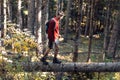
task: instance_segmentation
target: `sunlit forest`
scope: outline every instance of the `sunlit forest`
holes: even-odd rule
[[[0,0],[0,80],[120,80],[120,0]],[[59,51],[58,58],[63,62],[60,64],[55,64],[52,62],[54,54],[55,49],[52,49],[48,55],[48,59],[46,60],[50,63],[48,65],[44,65],[40,60],[43,55],[48,47],[48,40],[46,32],[46,22],[47,22],[57,15],[59,11],[64,11],[64,16],[62,20],[61,19],[59,24],[61,37],[59,39]]]

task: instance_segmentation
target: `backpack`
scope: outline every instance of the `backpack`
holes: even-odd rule
[[[46,34],[48,34],[49,24],[51,20],[54,20],[54,18],[50,19],[47,23],[46,21],[45,28]]]
[[[49,23],[51,21],[49,21],[45,24],[45,28],[46,34],[48,33]]]

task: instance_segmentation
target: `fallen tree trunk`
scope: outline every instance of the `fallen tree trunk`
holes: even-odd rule
[[[44,65],[40,62],[28,62],[30,63],[26,62],[28,63],[22,63],[23,70],[29,72],[36,71],[51,72],[120,72],[120,62],[107,62],[95,63],[97,62],[92,63],[78,62],[74,63],[70,62],[72,63],[67,63],[57,64],[49,63],[49,65]]]

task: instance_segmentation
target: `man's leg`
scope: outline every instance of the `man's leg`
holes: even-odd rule
[[[59,49],[57,44],[55,42],[55,49],[54,54],[54,58],[57,58],[58,52]]]
[[[60,64],[61,62],[62,61],[58,60],[57,55],[58,55],[58,51],[59,49],[58,44],[55,43],[55,51],[53,61],[53,63],[57,63]]]
[[[42,57],[47,57],[51,49],[49,47],[44,54],[44,56]]]
[[[49,64],[48,63],[46,60],[47,57],[49,53],[53,46],[53,42],[49,41],[48,43],[48,47],[49,47],[46,51],[43,56],[40,60],[45,64]]]
[[[47,56],[50,51],[50,49],[48,49],[40,60],[44,63],[43,64],[47,65],[48,63],[46,60]]]

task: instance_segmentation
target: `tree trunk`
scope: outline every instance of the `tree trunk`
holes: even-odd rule
[[[57,15],[60,10],[60,0],[55,1],[57,2],[56,5],[57,6],[56,15]]]
[[[41,10],[42,6],[42,0],[38,0],[37,3],[37,29],[36,33],[37,43],[38,44],[37,49],[37,54],[42,53],[42,46],[43,48],[42,43],[42,19],[41,21],[42,17],[42,8]]]
[[[9,22],[13,22],[12,19],[12,14],[13,16],[12,12],[12,8],[13,4],[12,5],[12,0],[8,0],[8,9],[7,7],[8,11],[8,20]]]
[[[20,0],[18,0],[18,12],[17,23],[19,28],[22,29],[22,20],[21,9],[22,1]]]
[[[3,28],[2,24],[3,20],[2,22],[3,18],[2,17],[3,14],[2,11],[3,13],[2,8],[2,3],[3,5],[2,0],[0,0],[0,39],[2,35],[2,26]]]
[[[87,37],[89,25],[90,19],[90,5],[88,3],[86,12],[87,16],[87,19],[85,29],[85,33],[84,33],[86,38],[86,35]]]
[[[2,35],[3,33],[2,37],[4,38],[6,35],[7,23],[7,3],[6,5],[7,1],[5,0],[3,0],[3,8],[4,6],[3,12],[4,18],[4,22],[3,27],[4,25],[3,30],[3,32]]]
[[[45,29],[45,25],[48,20],[49,16],[49,0],[43,0],[42,5],[42,35],[43,49],[43,54],[45,52],[47,47],[48,41],[47,35]]]
[[[79,5],[78,10],[78,15],[79,17],[77,19],[77,23],[76,27],[77,25],[76,32],[74,43],[75,44],[74,47],[75,49],[73,50],[75,50],[73,54],[73,62],[77,62],[78,54],[79,40],[80,34],[80,30],[82,18],[82,0],[80,1],[78,0],[78,7]]]
[[[32,62],[34,63],[28,62],[30,63],[20,63],[23,65],[21,65],[23,68],[23,70],[29,72],[36,71],[51,72],[75,72],[73,71],[78,72],[120,72],[120,62],[106,62],[96,63],[98,62],[92,63],[83,63],[85,62],[77,63],[67,63],[57,64],[49,63],[49,65],[43,65],[42,63],[38,62]]]
[[[42,41],[45,42],[46,42],[47,39],[46,38],[45,25],[48,20],[49,12],[49,8],[48,10],[49,6],[49,0],[44,0],[42,4],[43,4],[42,7]]]
[[[71,10],[70,9],[72,4],[72,0],[69,0],[67,4],[67,9],[66,18],[65,29],[64,33],[65,31],[64,38],[64,42],[67,42],[68,31],[69,23],[70,12]]]
[[[109,20],[110,16],[109,18],[110,12],[110,1],[108,0],[109,2],[105,5],[107,5],[107,11],[106,20],[105,25],[106,23],[104,30],[104,45],[103,43],[104,52],[102,53],[106,54],[107,52],[109,41],[110,37],[109,36]]]
[[[90,17],[90,25],[89,34],[89,38],[88,51],[88,55],[87,62],[91,61],[90,60],[91,53],[92,43],[93,30],[93,5],[94,1],[92,0],[91,0],[90,4],[91,2],[91,6]]]
[[[116,20],[115,18],[114,22],[115,20],[114,25],[112,32],[109,45],[108,47],[107,56],[109,58],[115,58],[116,48],[118,47],[115,47],[119,44],[117,44],[118,40],[118,38],[120,30],[120,22],[119,24],[120,20],[120,13],[119,12],[115,12],[117,13],[116,16]]]
[[[34,29],[35,25],[34,27],[35,19],[35,0],[29,0],[28,3],[28,29],[32,32],[30,33],[34,34]]]

